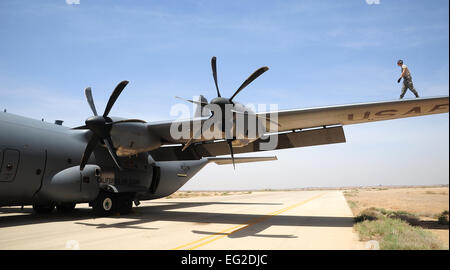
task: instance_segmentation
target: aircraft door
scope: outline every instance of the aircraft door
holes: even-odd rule
[[[1,152],[2,156],[2,160],[0,170],[0,182],[9,182],[13,181],[16,175],[19,162],[20,154],[18,150],[10,149],[4,149],[2,154]]]

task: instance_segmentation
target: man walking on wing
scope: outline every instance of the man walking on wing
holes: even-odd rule
[[[403,60],[398,60],[397,65],[401,67],[402,68],[402,72],[400,77],[397,82],[400,83],[400,82],[403,77],[403,82],[402,91],[400,97],[401,100],[404,96],[408,88],[411,92],[413,92],[417,99],[419,96],[413,85],[412,78],[410,72],[408,68],[404,63],[403,65]]]

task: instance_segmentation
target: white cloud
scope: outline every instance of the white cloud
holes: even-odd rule
[[[366,0],[366,3],[369,5],[375,4],[378,5],[380,4],[380,0]]]
[[[78,5],[80,4],[80,0],[65,0],[66,4],[69,5]]]

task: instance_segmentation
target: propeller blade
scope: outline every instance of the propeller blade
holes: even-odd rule
[[[211,60],[211,64],[213,75],[214,80],[217,92],[218,97],[221,97],[220,92],[218,87],[217,76],[216,58],[214,55]]]
[[[99,141],[98,137],[94,134],[92,134],[91,138],[88,143],[83,154],[80,164],[80,170],[83,170],[89,159],[93,151],[97,145]]]
[[[235,168],[235,162],[233,150],[232,144],[232,140],[228,140],[228,142],[227,140],[230,151],[231,156],[234,170]]]
[[[185,99],[177,96],[175,96],[175,98],[185,101],[199,105],[208,105],[208,103],[203,101],[197,101]]]
[[[183,146],[182,151],[184,151],[189,147],[193,140],[193,137],[191,137],[187,143]]]
[[[110,123],[111,125],[123,123],[147,123],[146,121],[138,119],[127,119],[123,120],[120,120]]]
[[[86,89],[85,87],[85,94],[89,105],[95,116],[98,116],[93,99],[92,94],[91,87],[87,87]]]
[[[194,115],[194,117],[203,117],[210,116],[211,112],[211,111],[208,107],[207,109],[208,101],[203,95],[200,95],[199,98],[199,102],[200,100],[201,104],[197,104],[196,109]]]
[[[201,134],[202,130],[201,126],[196,132],[183,147],[182,150],[183,151],[185,151],[192,143],[194,139],[195,138],[199,137]]]
[[[253,81],[269,69],[269,68],[265,66],[266,67],[262,67],[257,70],[247,78],[239,88],[233,95],[229,100],[232,101],[233,98],[243,89],[247,86]]]
[[[111,95],[104,112],[103,117],[109,116],[108,115],[112,107],[121,93],[122,91],[128,83],[128,81],[124,80],[118,84]]]
[[[119,169],[120,170],[122,170],[121,166],[120,166],[118,158],[115,151],[113,147],[113,144],[110,136],[108,135],[103,141],[105,144],[115,164]]]
[[[85,125],[81,126],[80,126],[72,128],[72,129],[77,130],[90,129]]]

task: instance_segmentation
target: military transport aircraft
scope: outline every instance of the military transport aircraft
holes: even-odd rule
[[[207,164],[213,162],[219,165],[272,160],[276,160],[276,156],[260,157],[234,157],[235,154],[337,143],[345,142],[343,126],[353,124],[449,112],[449,96],[379,102],[256,113],[234,100],[237,94],[268,69],[264,66],[253,73],[230,98],[221,97],[217,80],[216,58],[212,57],[211,63],[217,96],[209,102],[202,95],[199,101],[186,100],[197,105],[196,117],[185,120],[166,121],[150,123],[137,119],[126,119],[109,116],[110,110],[128,82],[121,81],[114,90],[102,115],[98,115],[89,86],[84,90],[93,115],[80,127],[70,128],[57,123],[48,123],[11,114],[5,111],[0,113],[0,206],[31,205],[37,213],[49,213],[56,207],[58,211],[67,212],[73,210],[77,203],[89,203],[96,215],[102,216],[117,212],[124,214],[129,213],[134,202],[137,206],[140,200],[149,200],[168,196],[180,188]],[[246,131],[238,139],[235,135],[228,137],[230,126],[225,124],[234,121],[238,115],[257,117],[259,125],[263,126],[265,133],[250,137]],[[195,126],[203,126],[211,119],[218,124],[213,131],[223,136],[208,140]],[[187,125],[189,135],[174,139],[171,128],[178,125]],[[275,138],[277,143],[272,149],[261,148],[262,143]],[[213,106],[217,107],[224,113],[215,120]],[[230,154],[230,157],[217,157]]]

